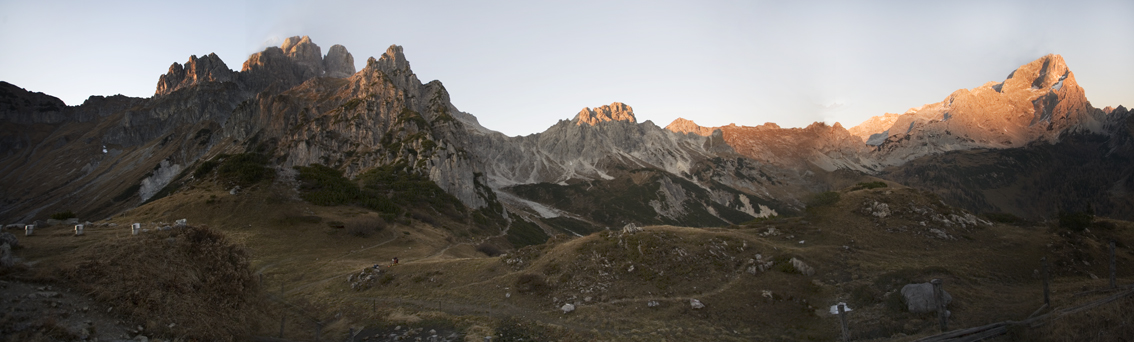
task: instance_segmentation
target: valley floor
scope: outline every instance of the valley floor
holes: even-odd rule
[[[74,251],[97,247],[103,241],[130,239],[128,224],[141,221],[151,230],[180,218],[221,231],[231,243],[247,248],[260,302],[255,308],[255,331],[247,338],[265,340],[344,340],[353,333],[356,341],[435,340],[483,341],[550,340],[665,341],[837,340],[840,335],[839,319],[828,310],[841,301],[851,307],[848,317],[852,340],[913,340],[939,333],[935,314],[910,314],[900,296],[902,286],[941,278],[952,297],[950,330],[1030,317],[1043,303],[1042,256],[1050,262],[1052,306],[1057,309],[1110,296],[1106,242],[1117,240],[1118,284],[1134,283],[1134,255],[1126,244],[1134,239],[1134,226],[1118,221],[1077,233],[1046,226],[1022,227],[976,221],[917,190],[902,188],[843,190],[835,203],[810,209],[803,217],[771,219],[733,227],[707,228],[652,226],[637,232],[606,231],[577,238],[559,236],[542,245],[530,246],[491,257],[478,250],[485,238],[456,236],[445,222],[435,226],[413,221],[355,234],[326,223],[362,221],[375,214],[356,207],[315,207],[274,188],[231,195],[219,188],[188,189],[95,225],[83,237],[72,236],[68,227],[44,227],[29,237],[19,236],[23,247],[14,251],[28,269],[5,273],[5,331],[36,318],[13,321],[29,302],[46,304],[40,314],[54,314],[51,304],[26,297],[40,286],[74,287],[50,275],[70,261]],[[1035,328],[1014,328],[1000,340],[1069,340],[1085,331],[1096,340],[1121,340],[1134,336],[1134,319],[1128,311],[1114,308],[1130,304],[1130,298],[1064,317]],[[100,313],[113,303],[90,303],[78,293],[63,295],[61,310],[80,310],[80,304]],[[131,318],[106,318],[114,323],[96,330],[116,338],[131,333]],[[57,323],[72,332],[83,317],[76,311]]]

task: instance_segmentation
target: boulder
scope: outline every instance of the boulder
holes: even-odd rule
[[[323,61],[326,77],[343,78],[353,75],[356,71],[353,57],[344,46],[335,43],[329,50]]]
[[[815,274],[815,270],[811,267],[802,261],[798,259],[793,257],[790,261],[791,264],[795,270],[804,275],[811,276]]]
[[[14,257],[11,251],[11,247],[6,243],[0,243],[0,269],[11,267],[15,265],[17,261],[16,257]]]
[[[912,313],[922,313],[935,312],[937,308],[937,304],[934,297],[933,285],[930,283],[920,283],[918,284],[910,284],[906,285],[901,289],[901,293],[907,305],[908,311]],[[943,298],[946,306],[951,302],[952,298],[950,294],[943,289]]]
[[[2,232],[0,235],[0,244],[8,244],[12,248],[19,248],[19,241],[15,235],[7,232]]]
[[[564,313],[569,313],[574,311],[575,310],[575,306],[572,304],[569,303],[564,305],[560,308],[563,312]]]
[[[690,299],[690,304],[693,310],[694,309],[701,309],[705,307],[705,306],[702,302],[697,299]]]
[[[631,234],[642,231],[642,228],[639,227],[633,223],[629,223],[622,228],[622,233],[625,234]]]

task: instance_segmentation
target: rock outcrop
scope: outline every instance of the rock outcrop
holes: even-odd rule
[[[609,105],[606,105],[592,109],[588,107],[581,110],[573,120],[577,125],[581,125],[585,123],[593,126],[601,122],[614,121],[623,121],[633,123],[638,123],[631,107],[619,102],[615,102]]]
[[[929,154],[977,148],[1008,148],[1021,147],[1036,141],[1058,142],[1061,135],[1068,132],[1102,132],[1106,114],[1090,105],[1072,73],[1060,55],[1048,55],[1015,69],[1003,82],[990,82],[977,88],[957,90],[940,102],[923,106],[901,115],[888,127],[883,124],[893,118],[871,118],[855,129],[860,137],[869,135],[867,140],[878,145],[875,158],[883,165],[899,165],[916,158]]]
[[[327,54],[323,60],[324,68],[326,77],[343,78],[353,75],[356,71],[353,57],[343,45],[335,44],[329,49]]]
[[[925,313],[937,311],[937,302],[934,295],[933,283],[920,283],[918,284],[907,284],[900,291],[910,313]],[[952,300],[952,296],[946,291],[942,289],[942,297],[946,307]]]
[[[0,81],[0,122],[8,122],[18,124],[49,123],[58,123],[68,120],[65,111],[67,107],[63,101],[55,97],[38,92],[31,92],[6,82]]]
[[[189,87],[204,82],[230,82],[235,80],[235,74],[215,53],[211,53],[198,59],[195,54],[183,65],[175,62],[170,67],[167,73],[159,77],[155,95],[167,95],[177,90]]]
[[[718,127],[702,127],[689,120],[679,118],[669,125],[666,129],[676,132],[699,135],[720,130],[723,141],[738,153],[752,159],[783,167],[797,169],[807,169],[816,168],[826,171],[833,171],[839,169],[848,169],[866,172],[875,172],[879,167],[870,157],[870,148],[837,123],[830,126],[823,123],[815,123],[805,128],[783,128],[773,123],[756,126],[739,126],[734,124]]]

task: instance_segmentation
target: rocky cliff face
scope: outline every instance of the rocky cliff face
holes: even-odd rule
[[[903,164],[887,168],[879,176],[898,182],[931,191],[950,203],[978,212],[993,212],[1008,213],[1031,220],[1054,220],[1059,211],[1080,211],[1093,210],[1096,215],[1134,221],[1134,176],[1134,131],[1134,122],[1129,111],[1120,105],[1108,115],[1103,127],[1103,133],[1085,132],[1072,132],[1060,136],[1058,143],[1041,141],[1021,147],[1000,149],[979,149],[949,152],[924,156]]]
[[[199,59],[194,54],[184,65],[173,63],[166,74],[160,75],[155,95],[167,95],[179,89],[187,88],[200,83],[209,82],[230,82],[235,80],[235,73],[213,52]]]
[[[666,127],[671,131],[698,135],[719,130],[722,134],[723,141],[742,155],[755,160],[787,168],[807,170],[812,169],[831,171],[839,169],[848,169],[870,173],[879,167],[870,157],[870,149],[858,139],[852,135],[838,123],[832,126],[821,123],[815,123],[805,128],[792,128],[784,129],[773,123],[767,123],[756,127],[732,125],[717,127],[702,127],[688,120],[679,118]]]
[[[392,46],[380,58],[368,60],[367,67],[346,79],[325,78],[312,80],[273,96],[259,96],[236,110],[233,116],[225,125],[225,132],[240,140],[253,138],[273,141],[284,167],[317,163],[345,170],[348,178],[378,165],[401,165],[412,171],[427,175],[442,188],[472,208],[483,208],[488,202],[475,186],[482,167],[466,151],[468,138],[462,123],[451,115],[458,110],[450,103],[448,93],[440,82],[420,83],[405,57],[400,46]]]
[[[335,43],[329,50],[327,55],[323,60],[324,68],[326,77],[343,78],[353,75],[356,71],[353,57],[344,46]]]
[[[601,122],[616,121],[624,121],[633,123],[637,122],[636,118],[631,107],[619,102],[615,102],[610,105],[606,105],[592,109],[588,107],[580,111],[572,121],[577,125],[588,124],[593,126]]]
[[[63,101],[55,97],[38,92],[34,93],[6,82],[0,82],[0,122],[7,122],[17,124],[48,123],[59,123],[67,120],[65,113],[66,106]]]
[[[468,124],[473,151],[483,163],[490,186],[529,201],[535,201],[546,207],[570,213],[599,225],[617,226],[630,222],[645,224],[717,225],[741,222],[778,213],[789,213],[802,208],[797,195],[813,190],[817,182],[797,172],[750,160],[736,153],[717,131],[706,136],[678,133],[660,128],[649,121],[638,123],[630,106],[617,102],[610,105],[583,109],[571,121],[563,120],[543,132],[526,136],[510,137],[483,128],[473,122]],[[513,210],[526,210],[524,201],[512,201]],[[546,217],[548,211],[540,211]]]
[[[1004,82],[990,82],[977,88],[957,90],[940,102],[926,105],[899,116],[888,127],[883,124],[893,117],[872,118],[855,129],[860,137],[868,136],[867,140],[878,145],[875,158],[884,165],[898,165],[921,156],[949,151],[977,148],[1009,148],[1020,147],[1036,141],[1055,143],[1063,133],[1088,132],[1101,132],[1106,113],[1091,106],[1062,57],[1058,55],[1048,55],[1015,69]]]
[[[342,170],[349,178],[381,165],[423,175],[471,209],[491,209],[490,214],[511,220],[510,211],[572,233],[573,222],[607,227],[633,222],[700,226],[728,224],[800,211],[805,194],[842,187],[839,183],[892,166],[882,175],[931,188],[968,189],[963,181],[948,183],[939,179],[964,178],[971,170],[942,178],[922,177],[927,173],[944,176],[942,163],[919,162],[909,169],[892,169],[911,160],[936,156],[943,152],[976,148],[1010,149],[1042,143],[1054,146],[1080,146],[1034,152],[1091,156],[1090,151],[1109,151],[1095,170],[1112,185],[1109,193],[1125,194],[1130,185],[1117,174],[1130,174],[1125,164],[1130,122],[1123,106],[1106,112],[1092,108],[1059,55],[1046,56],[1017,70],[1004,81],[954,93],[939,103],[870,120],[848,131],[838,124],[784,129],[770,123],[759,126],[702,127],[680,118],[663,129],[648,121],[639,123],[631,106],[617,102],[584,110],[540,133],[513,138],[482,127],[472,115],[458,111],[441,81],[421,83],[399,45],[395,45],[356,73],[350,53],[340,45],[332,46],[325,57],[309,37],[291,37],[282,44],[251,55],[235,73],[213,54],[172,65],[159,79],[155,95],[147,99],[93,96],[80,106],[66,106],[56,98],[0,82],[0,220],[25,220],[68,209],[95,218],[130,208],[159,195],[203,161],[221,154],[263,152],[277,169],[316,163]],[[966,189],[961,198],[1005,208],[996,200],[979,198]],[[1114,200],[1107,209],[1121,212],[1130,201]],[[1085,161],[1071,158],[1059,165],[1080,165]],[[1030,157],[1019,165],[1033,165],[1043,158]],[[1001,173],[980,176],[995,180]],[[1065,138],[1082,144],[1063,144]]]

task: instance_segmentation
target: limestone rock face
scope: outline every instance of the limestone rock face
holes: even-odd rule
[[[367,64],[367,68],[372,68],[385,74],[397,86],[403,88],[410,88],[419,87],[421,83],[414,73],[410,70],[410,65],[403,52],[403,47],[396,45],[391,45],[384,54],[377,59],[369,58]]]
[[[581,110],[573,120],[577,125],[581,125],[585,123],[594,126],[600,122],[613,121],[624,121],[632,123],[637,123],[636,118],[631,107],[619,102],[615,102],[609,105],[606,105],[592,109],[588,107]]]
[[[679,117],[664,128],[667,130],[680,133],[690,133],[702,136],[711,136],[715,128],[711,127],[703,127],[696,124],[695,122]]]
[[[858,138],[852,135],[838,123],[830,126],[823,123],[815,123],[805,128],[792,128],[784,129],[773,123],[756,126],[739,126],[734,124],[718,127],[702,127],[688,120],[679,118],[666,127],[670,131],[702,135],[706,132],[720,131],[725,143],[742,155],[755,160],[787,168],[802,169],[817,167],[826,171],[833,171],[839,169],[850,169],[873,173],[878,167],[877,163],[870,158],[870,149]]]
[[[888,137],[888,130],[900,116],[899,114],[889,113],[883,114],[885,115],[872,117],[857,126],[848,129],[848,132],[860,138],[868,145],[878,145]],[[911,109],[911,112],[915,110]]]
[[[180,89],[204,82],[229,82],[235,80],[235,74],[215,53],[211,53],[203,57],[199,58],[193,54],[184,66],[175,62],[170,66],[169,71],[165,74],[160,76],[155,93],[155,95],[166,95]]]
[[[354,64],[354,58],[343,45],[335,44],[329,49],[327,54],[323,61],[325,73],[325,77],[343,78],[351,76],[356,72]]]
[[[286,56],[298,66],[303,78],[305,79],[322,76],[324,71],[322,56],[320,47],[314,44],[308,36],[299,37],[294,36],[286,39],[280,48]]]
[[[872,118],[855,130],[862,134],[871,133],[869,141],[878,145],[875,158],[883,165],[899,165],[921,156],[949,151],[977,148],[1010,148],[1021,147],[1035,141],[1055,143],[1064,132],[1103,132],[1106,113],[1091,106],[1062,57],[1058,55],[1047,55],[1020,67],[1014,71],[1003,82],[990,82],[977,88],[957,90],[940,102],[926,105],[898,116],[888,128],[881,129],[892,117]]]

